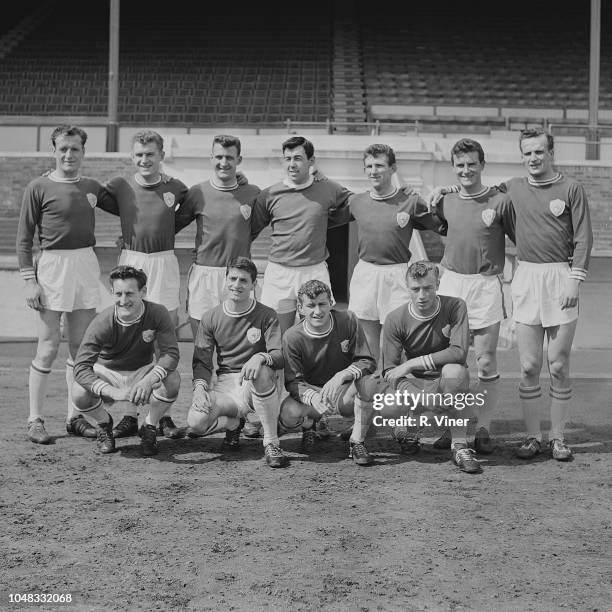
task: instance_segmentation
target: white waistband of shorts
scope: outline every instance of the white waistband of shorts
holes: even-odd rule
[[[406,262],[391,264],[377,264],[360,259],[359,258],[358,263],[361,264],[378,269],[390,270],[397,269],[406,269],[408,265]]]
[[[322,265],[326,265],[325,260],[318,263],[305,266],[290,266],[282,264],[275,262],[269,261],[266,267],[276,267],[279,269],[297,271],[306,271],[317,268]]]
[[[171,250],[159,252],[148,253],[126,249],[123,249],[123,252],[131,256],[138,257],[138,256],[147,258],[164,257],[174,256],[175,254],[174,250]]]
[[[43,249],[41,254],[55,255],[59,256],[70,257],[79,257],[85,254],[95,254],[93,247],[82,247],[84,248],[70,249]]]
[[[543,270],[548,269],[557,269],[555,268],[569,269],[570,267],[569,262],[550,262],[544,263],[526,262],[522,260],[517,260],[517,264],[526,267],[530,267],[535,269],[539,269]]]
[[[219,267],[213,266],[209,266],[201,264],[194,262],[193,265],[195,267],[202,270],[218,271],[222,271],[225,272],[227,268],[224,266]]]
[[[460,279],[469,280],[489,280],[497,282],[498,280],[498,275],[486,275],[478,273],[474,274],[469,274],[459,273],[449,269],[443,268],[445,276],[447,274],[453,275]]]

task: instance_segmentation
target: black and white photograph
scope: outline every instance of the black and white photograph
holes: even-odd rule
[[[347,0],[290,5],[277,1],[230,4],[177,0],[173,2],[10,0],[0,18],[0,377],[0,610],[100,612],[418,612],[601,612],[612,609],[612,274],[612,5],[602,0],[556,1],[382,3]]]

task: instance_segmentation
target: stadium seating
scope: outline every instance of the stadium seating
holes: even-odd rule
[[[300,13],[299,22],[287,15],[281,2],[234,7],[206,6],[206,18],[199,17],[199,3],[177,0],[172,5],[153,3],[145,15],[138,3],[121,3],[120,85],[119,112],[123,125],[260,125],[285,121],[356,123],[373,120],[394,122],[416,120],[435,131],[454,123],[463,129],[465,124],[513,127],[553,119],[557,122],[583,122],[588,100],[589,13],[585,3],[536,3],[518,0],[499,17],[491,12],[489,3],[473,2],[469,9],[447,0],[410,4],[410,18],[401,20],[393,9],[373,12],[371,3],[364,0],[337,0],[330,6],[319,3]],[[62,2],[35,3],[29,0],[7,8],[0,29],[0,78],[4,85],[0,98],[0,115],[106,115],[108,88],[108,2],[90,3],[84,12]],[[612,109],[612,47],[602,35],[600,108]],[[604,35],[612,14],[607,2],[602,5],[602,31]],[[476,115],[468,109],[485,109]]]
[[[209,9],[205,20],[201,20],[193,2],[178,0],[171,5],[140,15],[142,8],[136,3],[122,2],[121,18],[119,119],[126,124],[228,124],[293,120],[324,122],[330,116],[331,84],[331,22],[306,12],[298,30],[280,29],[271,15],[282,13],[281,4],[267,3],[266,11],[246,6]],[[0,78],[5,85],[0,102],[0,115],[102,115],[106,113],[108,90],[108,2],[88,4],[86,14],[74,12],[74,6],[56,3],[52,14],[0,62]]]

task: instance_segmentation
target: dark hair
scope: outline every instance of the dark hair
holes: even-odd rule
[[[72,125],[64,124],[59,126],[54,129],[51,135],[51,141],[55,149],[56,143],[56,139],[60,136],[79,136],[81,140],[82,146],[84,147],[88,137],[86,132],[82,128]]]
[[[284,155],[286,149],[292,150],[300,146],[303,146],[308,159],[311,159],[314,155],[314,148],[313,143],[303,137],[299,136],[295,136],[285,140],[282,144],[282,151]]]
[[[329,286],[321,281],[314,279],[315,280],[310,280],[301,285],[297,294],[297,299],[300,304],[304,303],[302,298],[306,297],[312,299],[324,293],[326,294],[331,302],[332,298],[331,290]]]
[[[456,142],[451,149],[451,164],[454,164],[454,156],[465,153],[477,152],[479,161],[482,164],[485,160],[485,156],[484,151],[480,143],[470,138],[463,138]]]
[[[231,260],[227,265],[226,272],[226,277],[229,273],[230,269],[237,269],[242,270],[248,272],[253,282],[257,280],[258,272],[257,267],[253,261],[246,257],[240,256]]]
[[[241,153],[241,142],[239,138],[235,136],[231,135],[220,134],[213,137],[213,145],[218,144],[225,148],[228,148],[234,146],[237,150],[237,154],[240,155]]]
[[[111,286],[115,280],[121,280],[136,279],[139,289],[141,289],[147,284],[147,275],[143,270],[127,265],[119,265],[112,270],[109,275]]]
[[[542,128],[531,128],[525,129],[520,132],[519,141],[519,148],[522,154],[522,141],[526,139],[537,138],[540,136],[545,135],[547,140],[548,151],[554,151],[554,140],[553,135],[548,132]]]
[[[366,148],[363,154],[363,159],[365,163],[366,157],[370,156],[375,157],[379,157],[385,155],[387,159],[389,166],[396,164],[396,159],[394,150],[389,146],[385,144],[372,144]]]
[[[137,132],[133,135],[131,141],[133,146],[136,142],[144,145],[148,144],[152,142],[155,143],[159,150],[159,151],[163,151],[164,147],[164,142],[162,136],[158,133],[152,130],[142,130]]]
[[[437,279],[439,276],[439,269],[435,263],[430,261],[425,260],[421,260],[413,263],[409,266],[406,275],[406,279],[420,279],[426,277],[430,272],[434,272]]]

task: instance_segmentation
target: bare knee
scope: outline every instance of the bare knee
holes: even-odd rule
[[[59,348],[60,340],[58,336],[57,338],[50,338],[39,341],[35,358],[35,362],[42,367],[50,368],[56,358]]]
[[[88,391],[77,382],[73,382],[71,390],[72,390],[72,400],[77,409],[81,411],[86,410],[99,402],[99,398]]]
[[[539,376],[541,369],[541,361],[534,357],[529,355],[526,355],[521,357],[520,361],[521,365],[521,372],[524,377],[532,378],[536,378]]]
[[[268,366],[262,366],[259,371],[257,375],[252,382],[256,390],[261,391],[268,391],[271,387],[276,385],[276,379],[274,371]]]
[[[442,368],[440,386],[443,393],[451,393],[467,391],[469,387],[469,373],[466,367],[460,364],[447,364]]]
[[[176,370],[169,373],[163,383],[166,395],[169,398],[174,398],[178,395],[180,387],[180,374]]]
[[[372,401],[374,394],[378,392],[380,383],[379,379],[375,378],[371,375],[367,375],[355,381],[355,385],[357,392],[359,398],[364,401]]]
[[[555,359],[549,362],[549,368],[550,374],[552,379],[563,380],[569,377],[569,359],[565,356],[560,356]]]

